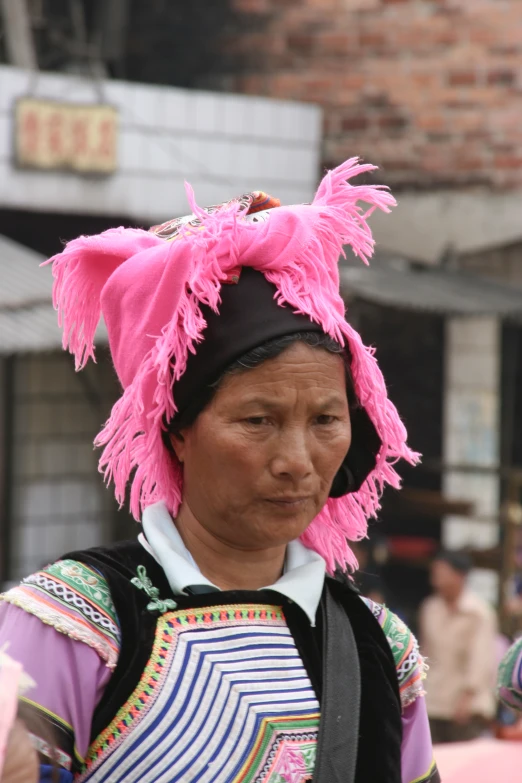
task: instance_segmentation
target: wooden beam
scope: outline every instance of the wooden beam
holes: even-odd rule
[[[446,515],[471,516],[474,510],[474,502],[463,499],[449,499],[443,496],[440,492],[408,488],[404,488],[398,493],[389,493],[385,500],[387,510],[397,512],[409,517],[421,514],[430,517],[438,517]]]

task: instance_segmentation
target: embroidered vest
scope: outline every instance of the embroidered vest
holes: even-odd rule
[[[92,744],[80,779],[94,783],[174,781],[257,781],[261,783],[302,783],[312,779],[321,698],[322,620],[319,612],[317,629],[312,629],[300,607],[274,591],[233,591],[192,596],[173,596],[161,567],[137,542],[124,542],[115,546],[68,554],[66,558],[84,563],[107,579],[122,635],[118,663],[93,719]],[[361,663],[362,693],[360,738],[357,768],[357,783],[400,783],[401,709],[395,661],[388,642],[374,616],[348,585],[333,583],[349,615],[355,634]],[[136,586],[139,565],[144,567],[149,581],[149,592]],[[150,605],[156,602],[176,602],[176,608]]]
[[[60,764],[91,783],[147,781],[254,780],[264,783],[304,783],[313,773],[322,694],[322,603],[317,615],[318,627],[314,630],[298,605],[273,591],[232,591],[193,596],[173,596],[162,569],[137,542],[126,542],[107,548],[74,553],[30,577],[3,597],[65,634],[94,648],[113,672],[93,718],[90,750],[85,761],[73,758],[74,734],[61,726],[59,747],[68,758]],[[423,668],[415,638],[394,614],[356,595],[350,585],[329,579],[329,588],[347,612],[356,638],[362,677],[357,783],[400,783],[401,722],[399,692],[404,707],[421,693]]]

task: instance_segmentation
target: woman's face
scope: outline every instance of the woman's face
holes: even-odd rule
[[[276,358],[265,362],[257,368],[226,377],[213,399],[191,427],[171,439],[184,471],[184,502],[201,525],[217,539],[236,548],[252,550],[284,545],[301,535],[326,502],[332,481],[350,446],[351,434],[344,365],[342,357],[296,342]]]

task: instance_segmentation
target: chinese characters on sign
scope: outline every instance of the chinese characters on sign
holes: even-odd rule
[[[117,169],[118,114],[116,109],[107,105],[85,105],[62,103],[30,98],[24,98],[17,101],[15,112],[15,155],[16,163],[21,166],[48,170],[59,169],[67,169],[83,173],[111,174]]]

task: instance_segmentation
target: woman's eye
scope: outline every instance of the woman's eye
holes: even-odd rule
[[[316,423],[323,426],[332,424],[336,419],[336,417],[332,415],[323,414],[316,417]]]
[[[253,417],[249,417],[245,419],[246,423],[252,426],[260,426],[264,425],[268,423],[268,418],[263,416],[257,416]]]

